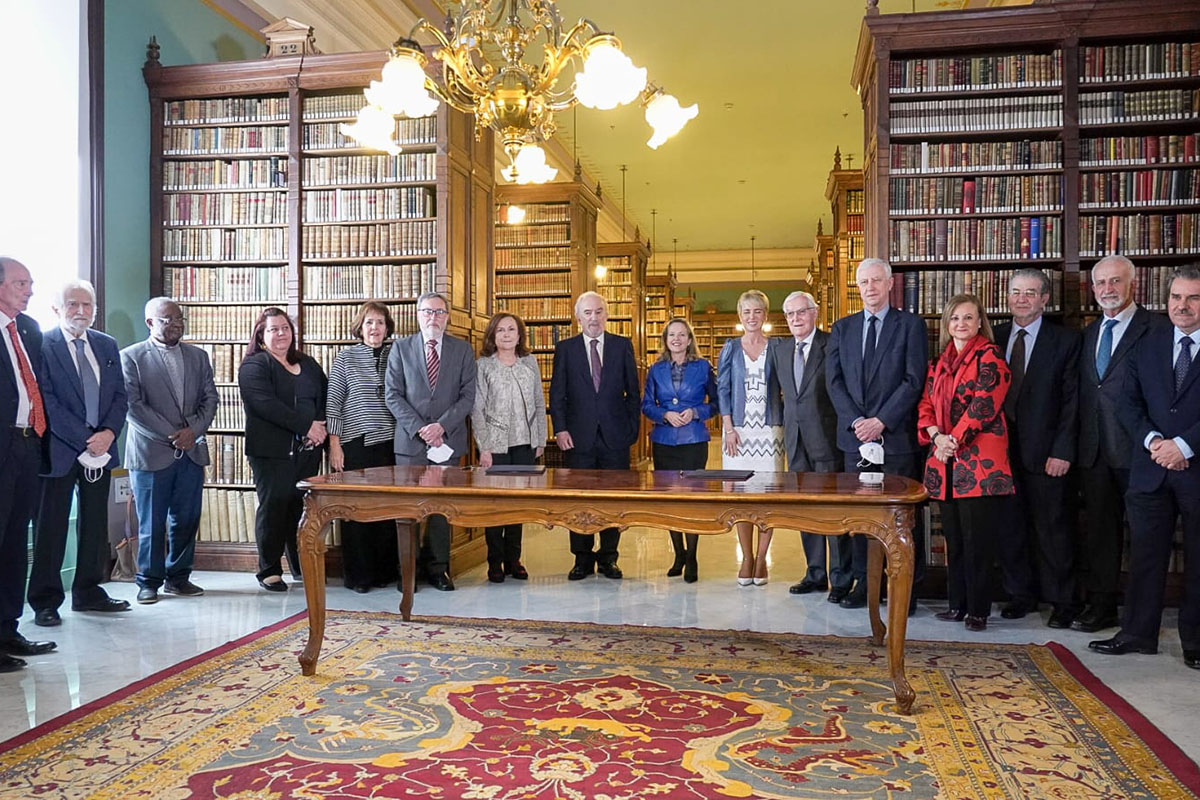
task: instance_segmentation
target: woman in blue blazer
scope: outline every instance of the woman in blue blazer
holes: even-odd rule
[[[706,421],[715,414],[717,389],[713,367],[699,356],[691,326],[685,319],[674,317],[663,328],[660,356],[647,372],[642,407],[643,414],[654,423],[650,436],[655,470],[681,470],[702,469],[706,466],[709,437]],[[692,583],[698,579],[696,556],[698,534],[686,534],[686,546],[683,532],[674,531],[670,532],[675,559],[667,574],[671,578],[682,573],[686,582]]]

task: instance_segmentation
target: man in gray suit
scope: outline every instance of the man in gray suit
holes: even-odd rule
[[[168,298],[156,297],[147,302],[144,312],[149,338],[121,350],[121,361],[128,400],[126,458],[138,519],[138,603],[157,603],[160,586],[169,594],[198,597],[204,591],[190,581],[194,560],[195,539],[200,522],[204,468],[210,461],[204,438],[217,412],[218,397],[208,353],[181,341],[187,323],[179,306]]]
[[[837,447],[837,416],[825,382],[825,349],[829,334],[816,328],[818,306],[811,293],[796,291],[787,296],[782,308],[793,339],[782,343],[772,352],[784,402],[784,432],[789,471],[831,473],[839,471],[843,457]],[[848,592],[853,581],[851,544],[849,536],[844,535],[832,540],[831,553],[834,562],[827,574],[826,537],[818,534],[801,533],[808,569],[803,579],[789,588],[791,594],[803,594],[825,590],[829,584]]]
[[[469,343],[445,333],[449,320],[450,305],[440,293],[430,292],[419,296],[417,303],[417,316],[420,332],[396,341],[389,355],[385,384],[386,403],[396,420],[394,446],[396,465],[455,464],[470,451],[466,423],[474,404],[476,388],[476,367],[474,353]],[[426,573],[432,586],[442,591],[454,591],[454,586],[449,574],[450,534],[448,521],[441,515],[431,515],[428,519],[423,557]]]

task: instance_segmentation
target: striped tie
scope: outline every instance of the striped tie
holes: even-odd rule
[[[427,340],[427,372],[429,383],[431,390],[435,388],[438,379],[440,368],[440,360],[436,346],[436,340]]]

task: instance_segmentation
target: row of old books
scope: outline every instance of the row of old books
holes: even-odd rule
[[[356,303],[343,305],[339,304],[304,305],[301,337],[305,340],[342,340],[353,341],[354,337],[351,330],[353,321],[361,305]],[[412,329],[417,327],[416,307],[415,303],[386,303],[398,330]]]
[[[190,342],[208,353],[216,384],[237,382],[237,373],[245,354],[248,343],[218,344],[202,342]]]
[[[558,341],[574,336],[571,323],[561,323],[559,324],[535,324],[527,326],[528,347],[541,350],[553,349]],[[543,368],[543,377],[550,377],[550,368]],[[522,314],[522,318],[527,322],[531,319]],[[519,313],[515,311],[511,313]]]
[[[1118,166],[1142,164],[1200,163],[1200,133],[1176,134],[1082,138],[1080,142],[1080,166]]]
[[[988,131],[1000,129],[1028,129],[1061,127],[1063,119],[1062,95],[1042,96],[988,97],[912,102],[892,102],[891,107],[892,134],[913,134]]]
[[[163,213],[165,225],[189,225],[202,226],[225,225],[257,225],[286,224],[288,216],[287,194],[273,190],[229,193],[163,193]]]
[[[365,98],[362,92],[354,92],[349,94],[311,95],[305,96],[302,101],[302,112],[304,119],[310,119],[353,118],[365,104]]]
[[[302,256],[309,259],[322,258],[356,258],[379,257],[428,256],[437,255],[437,220],[422,220],[358,225],[317,225],[305,226],[302,230]]]
[[[341,133],[339,122],[304,124],[302,144],[305,149],[325,150],[330,149],[354,149],[363,147],[357,141]],[[396,118],[392,139],[399,145],[436,145],[436,117],[423,117],[421,118]]]
[[[234,154],[281,153],[286,151],[288,146],[288,126],[276,125],[272,126],[223,127],[210,128],[200,127],[167,127],[163,133],[163,155]]]
[[[208,487],[203,489],[200,525],[197,536],[199,542],[222,542],[255,543],[255,514],[257,510],[257,497],[254,491],[223,489]]]
[[[1043,141],[1025,139],[1017,141],[987,142],[922,142],[910,144],[891,144],[889,149],[890,157],[890,173],[895,174],[943,173],[948,172],[988,172],[1059,169],[1063,162],[1063,149],[1061,140]]]
[[[499,248],[506,247],[514,247],[570,244],[570,225],[565,224],[546,224],[522,226],[498,226],[495,231],[495,246]]]
[[[892,287],[890,300],[892,305],[912,313],[930,316],[942,314],[947,302],[957,294],[968,293],[976,295],[984,305],[984,312],[988,314],[1008,314],[1007,298],[1010,280],[1016,269],[1000,270],[910,270],[897,275]],[[1047,313],[1062,312],[1062,270],[1043,268],[1043,272],[1050,278],[1051,296],[1046,308]]]
[[[1187,205],[1200,203],[1200,171],[1192,169],[1157,169],[1153,170],[1131,170],[1116,172],[1083,173],[1080,177],[1080,208],[1116,208],[1123,209],[1129,206],[1150,205]]]
[[[422,263],[341,265],[307,265],[303,266],[304,295],[307,300],[357,300],[369,298],[392,299],[415,298],[426,292],[436,291],[436,262]]]
[[[532,273],[525,272],[509,274],[498,273],[495,275],[494,290],[497,296],[540,294],[571,294],[571,272],[560,272]]]
[[[520,222],[509,222],[509,205],[497,205],[495,224],[504,228],[525,225],[565,222],[570,222],[570,203],[536,203],[528,206],[521,207],[522,218]]]
[[[338,185],[432,181],[436,180],[436,154],[427,152],[390,155],[368,155],[307,157],[303,161],[303,182],[305,186],[334,186]]]
[[[1080,56],[1080,83],[1141,80],[1166,79],[1200,75],[1200,43],[1188,42],[1159,42],[1153,43],[1083,46]]]
[[[1051,53],[1029,53],[894,60],[889,63],[889,93],[894,94],[1060,86],[1062,82],[1062,51],[1056,50]]]
[[[1192,119],[1200,116],[1200,89],[1160,89],[1144,91],[1112,91],[1079,93],[1079,121],[1080,125],[1122,122],[1139,122]]]
[[[287,186],[287,156],[272,156],[260,159],[228,159],[163,161],[163,190],[191,190],[204,189],[221,190],[283,188]]]
[[[865,235],[861,234],[853,234],[846,236],[843,240],[843,245],[845,248],[846,258],[852,261],[857,261],[865,258]]]
[[[534,297],[496,298],[496,312],[505,311],[518,315],[526,322],[569,320],[573,317],[573,298],[565,296],[561,297]]]
[[[433,189],[425,187],[392,187],[388,188],[365,188],[304,191],[303,220],[307,223],[361,221],[387,221],[400,219],[427,218],[436,216],[436,196]]]
[[[169,126],[273,121],[288,120],[289,111],[287,96],[269,97],[239,97],[193,99],[166,101],[164,105],[164,124]]]
[[[494,268],[497,273],[507,270],[516,270],[535,269],[544,270],[567,269],[571,268],[571,252],[568,246],[560,247],[522,248],[497,248],[494,252]]]
[[[865,211],[865,192],[861,189],[848,189],[845,193],[845,207],[846,213],[851,215],[858,214],[863,214]]]
[[[597,258],[597,266],[605,268],[605,276],[597,280],[598,291],[601,287],[609,287],[620,286],[627,287],[632,285],[633,275],[628,258],[624,256],[603,256]]]
[[[217,387],[218,399],[218,405],[215,417],[211,427],[216,430],[242,430],[245,426],[245,413],[238,386],[221,385]]]
[[[636,304],[629,299],[628,287],[610,286],[608,287],[598,287],[597,291],[606,299],[609,319],[618,318],[632,318]]]
[[[889,207],[892,214],[971,214],[980,213],[1061,211],[1063,203],[1061,174],[1037,174],[1039,175],[923,178],[893,178],[889,181],[890,191]]]
[[[172,266],[163,268],[163,294],[178,301],[229,302],[257,301],[266,304],[282,302],[287,295],[288,270],[286,266],[242,267],[214,266]]]
[[[245,261],[282,261],[287,259],[287,230],[281,227],[273,228],[247,228],[229,229],[209,228],[196,230],[175,228],[163,229],[163,261],[197,261],[220,262]]]
[[[248,342],[256,320],[263,309],[257,306],[235,305],[189,305],[184,306],[188,318],[186,336],[187,340]]]
[[[1166,302],[1174,267],[1168,266],[1135,266],[1133,299],[1137,304],[1154,311],[1165,311],[1167,307]],[[1099,312],[1100,310],[1091,287],[1091,269],[1082,269],[1080,276],[1080,290],[1081,308],[1086,311]]]
[[[1164,255],[1200,253],[1200,213],[1183,213],[1179,214],[1087,215],[1080,216],[1079,256],[1091,257],[1113,254],[1136,255]]]
[[[245,455],[245,437],[241,434],[216,433],[205,436],[209,452],[210,463],[206,469],[205,482],[212,484],[240,484],[245,485],[253,483],[253,478],[249,463]]]
[[[1062,258],[1062,220],[1055,216],[1034,216],[993,219],[970,219],[890,220],[891,259],[903,262],[943,261],[994,261],[1024,259]]]

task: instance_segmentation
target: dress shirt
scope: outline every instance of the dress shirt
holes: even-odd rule
[[[148,340],[162,357],[181,411],[184,411],[183,405],[185,401],[184,396],[185,387],[184,383],[185,367],[182,349],[179,344],[169,346],[149,336]]]
[[[878,346],[880,338],[886,317],[890,310],[890,305],[886,305],[880,310],[873,313],[865,309],[862,313],[864,316],[863,329],[862,352],[865,356],[866,348],[867,336],[869,332],[870,319],[873,315],[877,320],[876,325],[876,346]],[[811,340],[810,345],[809,349],[811,349]]]
[[[30,400],[23,381],[20,375],[19,363],[8,328],[8,325],[16,320],[0,310],[0,338],[3,338],[13,372],[14,382],[17,388],[18,398],[17,414],[14,424],[19,427],[28,427],[29,423]],[[16,339],[26,362],[32,364],[18,331]]]
[[[1200,360],[1197,356],[1197,352],[1200,351],[1200,330],[1185,335],[1177,326],[1173,330],[1174,340],[1172,355],[1172,366],[1174,366],[1182,351],[1181,340],[1186,337],[1192,340],[1191,354],[1193,359],[1192,365],[1189,370],[1197,368],[1197,364]],[[1187,442],[1181,436],[1177,436],[1172,439],[1186,459],[1190,460],[1196,455]],[[1148,450],[1153,439],[1163,437],[1159,431],[1151,431],[1144,440],[1144,447]]]
[[[1025,340],[1025,362],[1024,366],[1027,370],[1028,366],[1042,322],[1044,316],[1040,315],[1026,327],[1020,326],[1014,321],[1006,347],[1005,356],[1006,362],[1011,363],[1011,353],[1020,330],[1025,330],[1027,334]]]
[[[77,359],[77,351],[73,343],[75,339],[82,339],[84,342],[84,350],[87,360],[93,371],[98,386],[100,381],[100,369],[87,335],[86,329],[80,336],[76,336],[65,327],[60,326],[63,333],[67,346],[68,353],[71,355],[72,361],[78,372],[79,366]]]
[[[1113,319],[1117,320],[1117,324],[1111,328],[1112,342],[1112,353],[1115,353],[1122,337],[1138,308],[1137,303],[1130,303],[1127,307],[1112,317],[1106,315],[1101,317],[1100,323],[1102,335],[1105,322]],[[1097,336],[1096,354],[1099,354],[1101,336]]]

